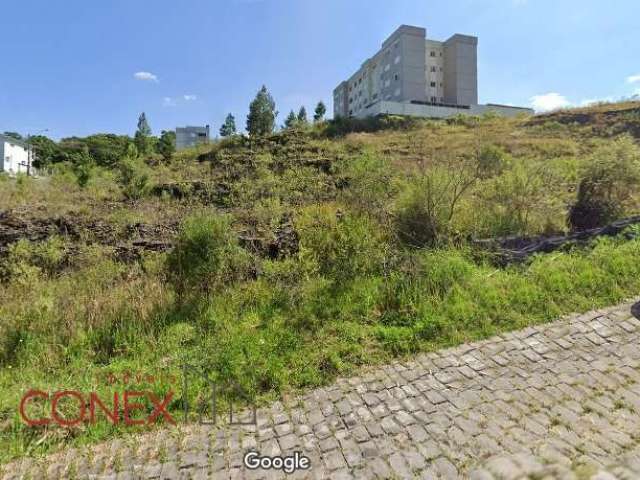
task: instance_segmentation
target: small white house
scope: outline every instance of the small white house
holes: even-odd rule
[[[29,150],[24,142],[8,136],[0,135],[0,172],[4,172],[10,175],[14,175],[18,173],[33,174],[33,169],[30,164],[33,159],[30,156]]]

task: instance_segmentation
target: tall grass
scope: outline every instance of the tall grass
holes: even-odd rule
[[[0,289],[0,347],[0,435],[4,446],[1,459],[54,449],[61,445],[88,443],[123,431],[104,422],[73,429],[24,427],[18,415],[19,398],[29,389],[95,391],[107,396],[124,385],[108,386],[95,380],[101,375],[131,371],[178,377],[185,362],[207,372],[212,380],[237,384],[255,398],[265,402],[287,390],[321,385],[362,365],[387,361],[394,357],[474,340],[501,332],[555,319],[560,315],[615,303],[637,294],[640,288],[640,240],[612,239],[598,242],[590,249],[537,257],[530,265],[500,269],[474,261],[470,251],[455,248],[387,253],[382,239],[375,240],[375,227],[357,218],[328,221],[327,212],[313,211],[303,214],[300,254],[284,260],[263,260],[257,278],[237,278],[177,303],[172,286],[164,281],[166,267],[162,256],[148,259],[141,268],[127,269],[94,252],[79,269],[63,274],[35,272],[29,285],[7,284]],[[202,379],[194,379],[184,397],[178,381],[139,385],[161,394],[172,388],[176,393],[170,409],[178,417],[184,399],[193,403],[207,386]],[[188,238],[208,244],[209,240],[188,234]]]

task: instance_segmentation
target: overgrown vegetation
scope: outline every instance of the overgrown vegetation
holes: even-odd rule
[[[0,179],[0,205],[34,219],[81,219],[98,230],[109,224],[123,235],[143,224],[158,227],[180,223],[170,253],[149,252],[123,262],[114,254],[117,247],[100,241],[101,231],[77,231],[29,241],[4,234],[0,216],[0,344],[0,438],[4,446],[1,460],[99,440],[126,430],[104,422],[67,429],[50,426],[27,428],[17,414],[21,397],[28,389],[96,391],[106,397],[126,387],[124,380],[111,385],[98,380],[109,374],[146,373],[162,379],[155,382],[132,380],[128,385],[161,394],[172,388],[176,394],[168,410],[178,415],[185,399],[196,403],[206,385],[195,378],[184,395],[179,381],[183,362],[208,372],[212,380],[237,384],[251,396],[265,402],[293,389],[321,385],[362,365],[472,340],[616,302],[637,295],[640,288],[640,241],[634,233],[596,241],[584,248],[537,256],[522,266],[497,267],[468,240],[480,237],[555,234],[597,225],[638,212],[640,147],[631,135],[595,135],[589,125],[487,117],[436,121],[395,118],[323,122],[324,108],[316,108],[313,124],[296,115],[296,126],[272,135],[269,124],[251,138],[236,133],[229,118],[224,140],[175,154],[138,150],[131,139],[99,138],[118,147],[112,155],[85,138],[72,150],[55,143],[65,158],[53,163],[50,177]],[[271,109],[267,95],[254,110]]]

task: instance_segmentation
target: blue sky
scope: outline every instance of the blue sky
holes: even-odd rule
[[[52,138],[101,132],[134,133],[138,114],[145,110],[154,133],[186,124],[211,124],[216,132],[228,111],[235,114],[238,126],[244,127],[248,103],[263,83],[271,90],[280,112],[279,125],[290,109],[305,104],[309,113],[321,98],[331,111],[331,90],[379,48],[382,41],[401,23],[425,26],[428,37],[443,41],[455,32],[478,35],[479,102],[536,105],[539,109],[640,94],[640,3],[636,0],[488,0],[170,0],[110,0],[99,2],[84,0],[23,0],[3,3],[0,34],[3,64],[0,76],[0,129],[32,133],[47,127]]]

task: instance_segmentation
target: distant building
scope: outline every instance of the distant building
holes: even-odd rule
[[[34,172],[31,166],[33,159],[32,153],[23,140],[19,140],[9,136],[4,135],[0,135],[0,172],[4,172],[13,175],[20,173],[30,174]]]
[[[394,114],[430,117],[447,117],[461,113],[480,114],[491,110],[504,115],[511,116],[523,113],[534,113],[531,109],[492,104],[478,105],[477,68],[477,37],[457,34],[442,42],[426,38],[426,28],[402,25],[383,42],[380,50],[364,62],[358,71],[347,80],[340,83],[334,90],[334,117],[364,117],[382,114]]]
[[[209,125],[202,127],[196,126],[176,127],[176,149],[181,150],[201,144],[205,144],[209,143],[210,135],[210,129]]]

